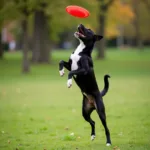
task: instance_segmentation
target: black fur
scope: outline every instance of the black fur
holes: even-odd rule
[[[75,81],[81,90],[83,97],[82,114],[85,120],[90,123],[91,127],[91,135],[95,137],[95,122],[91,119],[90,114],[91,116],[92,111],[96,109],[97,112],[105,129],[106,138],[106,142],[107,144],[111,144],[110,134],[109,130],[107,126],[106,119],[105,109],[102,97],[106,94],[109,88],[109,84],[108,79],[110,77],[109,75],[105,75],[104,77],[104,81],[105,85],[103,90],[100,93],[99,87],[98,87],[93,67],[93,63],[91,55],[95,42],[101,40],[103,37],[99,35],[95,35],[93,31],[90,29],[85,28],[82,24],[78,26],[78,32],[75,32],[75,37],[79,39],[79,41],[83,42],[85,46],[84,49],[77,55],[81,57],[80,58],[77,63],[78,67],[76,70],[71,70],[72,62],[71,56],[68,62],[62,61],[61,60],[59,64],[59,68],[60,72],[64,66],[69,72],[68,76],[68,80],[74,78]],[[75,52],[71,53],[74,54],[74,53]]]

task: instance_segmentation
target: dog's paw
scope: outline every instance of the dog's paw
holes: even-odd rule
[[[68,79],[67,83],[67,87],[70,88],[72,85],[72,79]]]
[[[91,141],[93,141],[94,140],[96,136],[95,135],[91,135]]]
[[[65,74],[64,69],[63,67],[63,69],[59,71],[59,73],[61,77]]]
[[[111,144],[109,143],[107,143],[106,146],[111,146]]]

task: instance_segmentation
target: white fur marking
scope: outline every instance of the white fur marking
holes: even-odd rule
[[[75,32],[74,35],[78,40],[79,38],[79,34],[78,36],[77,32]]]
[[[80,40],[80,44],[79,45],[76,49],[72,55],[71,53],[71,57],[70,57],[72,61],[71,70],[77,70],[78,68],[78,64],[77,64],[81,56],[79,56],[79,53],[82,52],[85,47],[84,43]]]
[[[59,71],[61,77],[62,76],[64,75],[64,67],[63,69]]]
[[[94,140],[96,136],[95,135],[91,135],[91,140],[93,141]]]
[[[72,79],[69,79],[67,82],[67,86],[69,89],[72,85]]]
[[[106,146],[111,146],[111,144],[109,143],[107,143]]]

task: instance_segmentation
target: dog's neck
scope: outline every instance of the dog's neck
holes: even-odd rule
[[[86,47],[84,43],[80,40],[79,39],[80,43],[77,47],[74,52],[74,54],[78,54],[83,52],[85,47]]]
[[[90,58],[91,56],[91,55],[93,47],[89,47],[84,44],[84,42],[79,39],[80,44],[79,42],[79,44],[73,53],[76,54],[81,54],[81,53],[89,56]],[[94,45],[93,44],[93,46],[94,46]]]

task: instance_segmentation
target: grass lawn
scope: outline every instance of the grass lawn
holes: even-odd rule
[[[0,150],[80,150],[150,150],[150,51],[147,50],[143,52],[131,51],[108,51],[106,60],[100,61],[94,60],[96,77],[101,90],[103,87],[103,76],[107,73],[111,75],[110,82],[110,90],[104,98],[107,116],[107,122],[111,133],[112,145],[111,147],[105,147],[105,135],[103,127],[95,111],[93,112],[92,117],[96,124],[96,139],[91,142],[90,137],[91,127],[83,118],[81,112],[82,96],[79,89],[74,82],[72,88],[68,89],[66,85],[67,79],[66,73],[63,78],[59,77],[58,70],[58,62],[61,58],[67,60],[71,52],[53,52],[54,65],[32,65],[30,74],[26,75],[21,74],[21,59],[22,57],[20,53],[6,53],[4,60],[0,60]],[[74,136],[69,135],[74,132]]]

